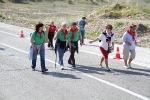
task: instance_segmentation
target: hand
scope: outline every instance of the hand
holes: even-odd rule
[[[133,45],[129,42],[125,42],[130,46]]]
[[[33,48],[34,52],[38,51],[37,50],[37,47],[35,45]]]
[[[94,41],[89,41],[90,44],[94,43],[92,42]]]
[[[44,43],[41,47],[42,50],[46,49],[45,48]]]
[[[82,42],[80,42],[80,46],[82,46]]]
[[[56,40],[58,38],[56,37],[53,39]]]
[[[110,41],[107,41],[107,43],[110,43]]]
[[[139,43],[135,42],[136,46],[138,46],[138,44]]]

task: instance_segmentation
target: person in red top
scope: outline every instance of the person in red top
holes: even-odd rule
[[[50,48],[54,49],[53,42],[54,35],[57,29],[56,26],[55,26],[53,21],[51,21],[51,22],[48,26],[48,36],[49,42],[48,43],[48,47],[52,47]]]

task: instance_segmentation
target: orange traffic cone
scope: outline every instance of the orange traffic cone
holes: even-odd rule
[[[119,47],[117,47],[116,57],[112,59],[122,59],[120,55]]]
[[[20,38],[24,38],[24,34],[22,29],[21,31]]]

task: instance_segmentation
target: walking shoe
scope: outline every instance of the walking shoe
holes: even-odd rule
[[[106,71],[111,71],[109,67],[106,67]]]
[[[99,64],[100,68],[104,68],[103,67],[100,63],[100,66]]]
[[[42,72],[44,72],[48,71],[48,69],[43,69]]]
[[[68,61],[68,64],[72,65],[71,61]]]
[[[72,67],[76,67],[75,63],[73,66],[72,64]]]
[[[48,43],[48,47],[50,47],[50,43]]]
[[[35,68],[32,68],[32,71],[35,71]]]
[[[61,66],[61,70],[64,70],[64,66],[62,64]]]
[[[124,68],[129,69],[129,67],[128,66],[124,66]]]
[[[130,67],[132,70],[132,68],[130,64],[127,65],[129,69]]]

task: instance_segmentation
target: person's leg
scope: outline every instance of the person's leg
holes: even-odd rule
[[[54,33],[52,33],[51,36],[51,47],[53,48],[54,47],[53,44]]]
[[[34,71],[36,66],[37,56],[38,52],[36,51],[37,52],[33,51],[32,64],[31,66]]]
[[[107,70],[107,71],[111,71],[110,70],[108,66],[108,53],[104,48],[100,47],[100,49],[103,55],[104,61],[105,59],[105,63]]]
[[[82,40],[83,45],[84,44],[84,40],[85,32],[83,29],[81,32]]]
[[[128,68],[127,62],[129,55],[129,49],[127,48],[123,48],[123,54],[124,64],[125,66],[124,67]]]
[[[135,59],[135,54],[136,56],[135,50],[131,50],[130,53],[131,53],[130,56],[128,63],[128,65],[131,69],[132,68],[131,65],[132,60]]]
[[[102,67],[102,63],[103,63],[105,56],[104,58],[105,50],[101,47],[100,46],[100,50],[103,56],[101,57],[100,64],[99,63],[100,67]]]
[[[68,64],[72,65],[71,59],[72,53],[70,53],[70,56],[68,60]],[[71,50],[71,52],[72,52],[72,51]]]
[[[50,47],[50,37],[51,39],[50,33],[48,33],[48,47]]]
[[[107,69],[108,67],[108,58],[105,58],[105,63]]]
[[[63,64],[64,66],[63,61],[64,49],[61,49],[59,44],[58,46],[57,44],[58,55],[59,59],[58,63],[59,61],[60,66],[63,66]]]
[[[104,57],[101,57],[100,64],[99,64],[102,68],[102,64],[104,60]]]
[[[75,60],[74,56],[75,52],[75,48],[72,47],[71,50],[71,59],[73,67],[77,67],[75,65]]]
[[[46,72],[47,70],[45,66],[45,50],[41,49],[40,52],[40,57],[41,65],[41,69],[44,73],[45,70]]]

